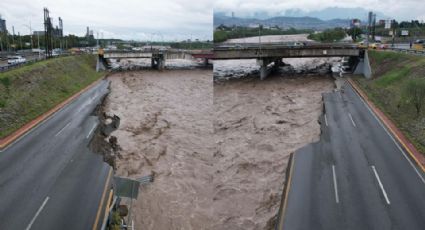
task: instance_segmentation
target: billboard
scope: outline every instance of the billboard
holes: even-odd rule
[[[409,32],[408,30],[401,30],[401,35],[404,36],[408,36],[409,35],[408,31]]]

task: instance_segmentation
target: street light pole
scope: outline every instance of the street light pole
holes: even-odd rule
[[[24,24],[23,25],[28,28],[29,28],[30,32],[31,44],[31,49],[33,49],[33,36],[32,32],[31,21],[29,22],[29,26]]]

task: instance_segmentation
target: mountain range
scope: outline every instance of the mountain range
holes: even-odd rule
[[[214,11],[214,28],[222,24],[227,26],[231,26],[235,25],[240,26],[247,26],[259,24],[267,26],[278,26],[282,28],[289,28],[291,27],[299,29],[322,29],[338,27],[346,27],[350,25],[351,19],[355,18],[360,19],[364,24],[367,20],[369,10],[360,7],[354,8],[329,7],[321,10],[307,12],[300,9],[292,9],[280,12],[276,12],[272,13],[263,11],[259,11],[247,13],[241,13],[235,12],[237,17],[230,17],[228,12]],[[377,16],[377,20],[388,18],[380,12],[374,12]]]
[[[318,30],[337,27],[347,27],[351,24],[349,19],[342,19],[322,20],[317,18],[311,17],[286,17],[286,16],[267,18],[269,19],[244,18],[232,17],[220,15],[214,15],[214,29],[220,25],[231,26],[244,26],[246,27],[258,25],[260,24],[264,26],[278,26],[281,28],[290,29],[288,28],[305,29],[311,29]]]

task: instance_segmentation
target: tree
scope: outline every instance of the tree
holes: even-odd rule
[[[407,103],[407,104],[411,104],[415,107],[417,115],[418,116],[419,116],[425,103],[425,78],[418,78],[414,79],[409,79],[404,88],[404,97]]]
[[[354,28],[349,28],[351,29],[347,30],[347,34],[351,36],[353,40],[354,41],[358,40],[356,39],[359,38],[362,33],[362,30],[361,29],[357,27],[352,27]]]

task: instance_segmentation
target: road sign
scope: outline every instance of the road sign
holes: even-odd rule
[[[401,33],[402,36],[408,36],[409,32],[408,30],[402,30]]]

